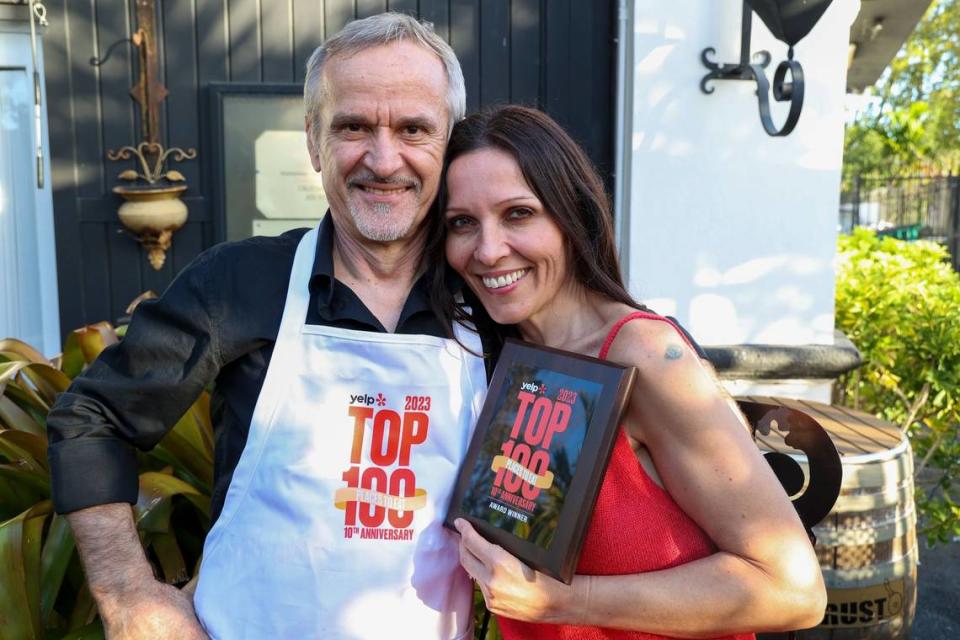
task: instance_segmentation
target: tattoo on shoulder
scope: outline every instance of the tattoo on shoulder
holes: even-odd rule
[[[666,350],[665,355],[665,359],[670,360],[676,360],[681,358],[683,354],[683,349],[678,345],[669,345]]]

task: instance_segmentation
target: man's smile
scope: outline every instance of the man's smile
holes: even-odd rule
[[[409,187],[405,187],[384,189],[366,186],[362,186],[358,187],[365,192],[374,195],[379,195],[388,196],[402,193],[411,188]]]

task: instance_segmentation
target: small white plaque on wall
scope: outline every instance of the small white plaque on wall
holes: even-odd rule
[[[316,221],[317,211],[324,212],[328,206],[320,175],[314,171],[307,153],[306,136],[304,131],[267,130],[258,136],[255,143],[256,203],[257,210],[267,219],[300,219]],[[312,223],[293,225],[310,227]],[[254,224],[254,233],[258,224],[256,220]]]

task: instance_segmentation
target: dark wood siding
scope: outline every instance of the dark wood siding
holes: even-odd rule
[[[403,11],[433,22],[437,32],[451,43],[463,66],[470,108],[509,102],[538,106],[553,115],[583,145],[611,184],[615,3],[574,0],[208,0],[158,0],[160,75],[169,91],[161,117],[165,145],[197,148],[199,159],[176,164],[187,180],[188,223],[176,233],[163,270],[156,272],[149,265],[139,244],[120,226],[115,213],[121,201],[111,191],[124,164],[107,161],[105,150],[139,142],[139,119],[128,91],[136,79],[136,50],[126,42],[134,30],[133,3],[126,0],[46,0],[51,20],[44,39],[62,327],[66,331],[83,324],[122,316],[126,305],[144,290],[162,291],[176,274],[200,252],[217,241],[210,212],[214,170],[209,164],[205,87],[211,82],[276,83],[303,82],[305,61],[317,44],[350,20],[388,10]],[[114,44],[109,60],[97,67],[89,59],[104,57]]]

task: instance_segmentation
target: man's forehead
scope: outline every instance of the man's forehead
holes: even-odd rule
[[[447,116],[447,77],[442,62],[433,52],[413,44],[401,42],[369,48],[350,55],[339,54],[328,60],[323,72],[323,111],[326,118],[352,114],[372,118],[411,118],[441,120]]]
[[[446,70],[442,61],[436,53],[426,48],[410,42],[401,41],[367,48],[355,52],[335,54],[326,61],[322,75],[323,81],[334,88],[355,86],[357,84],[378,80],[383,84],[397,84],[408,83],[420,85],[425,89],[439,89],[445,93],[447,85]]]

